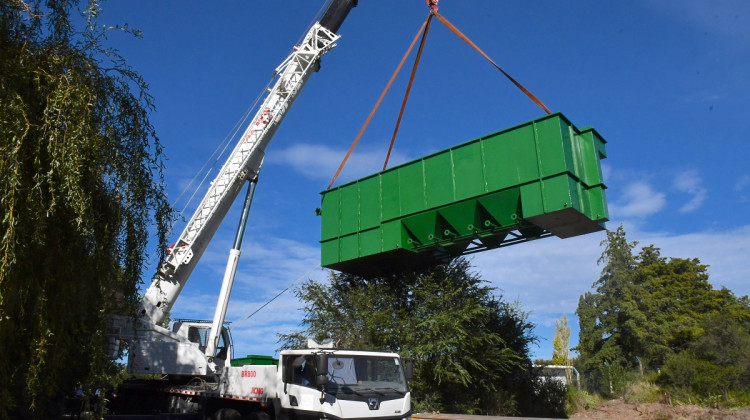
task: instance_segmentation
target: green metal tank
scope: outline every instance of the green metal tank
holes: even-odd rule
[[[449,261],[457,256],[553,235],[565,238],[603,230],[608,214],[600,160],[606,157],[605,140],[592,128],[577,129],[562,113],[556,113],[491,134],[322,192],[321,263],[324,267],[359,275],[370,276],[420,268]]]

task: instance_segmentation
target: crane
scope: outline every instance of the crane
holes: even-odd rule
[[[321,56],[336,46],[338,29],[358,0],[332,0],[319,21],[312,25],[302,40],[275,70],[271,88],[161,266],[143,297],[136,319],[122,316],[113,320],[111,342],[114,348],[125,340],[128,350],[128,372],[135,374],[158,374],[166,378],[130,381],[121,386],[118,406],[125,411],[196,413],[220,418],[244,415],[257,420],[276,418],[283,420],[300,413],[319,418],[402,418],[410,416],[410,396],[403,365],[398,354],[344,350],[311,342],[307,349],[282,351],[279,361],[232,363],[231,336],[223,325],[240,254],[240,249],[245,225],[267,146],[312,73],[319,69]],[[176,320],[171,329],[162,326],[197,264],[244,185],[248,185],[240,223],[228,260],[214,316],[211,321]],[[355,389],[363,383],[370,384],[359,391]],[[344,386],[351,391],[337,394]]]

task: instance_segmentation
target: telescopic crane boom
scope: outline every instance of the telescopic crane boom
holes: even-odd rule
[[[250,182],[250,190],[242,215],[246,218],[250,200],[261,169],[265,149],[312,73],[319,69],[321,56],[334,47],[339,37],[336,33],[351,9],[356,6],[357,0],[332,0],[321,19],[310,27],[303,39],[276,69],[267,95],[218,174],[156,274],[141,301],[138,319],[134,322],[126,317],[114,317],[111,324],[112,332],[110,340],[113,353],[123,339],[129,343],[128,368],[131,373],[158,373],[180,375],[206,375],[219,372],[231,359],[231,339],[223,324],[240,253],[239,248],[244,221],[230,254],[210,332],[203,321],[175,321],[171,331],[161,325],[167,317],[203,253],[245,184]]]
[[[311,74],[318,69],[320,57],[335,46],[335,42],[339,37],[336,32],[349,12],[356,4],[356,0],[334,0],[329,6],[320,21],[313,25],[303,40],[275,71],[276,81],[230,156],[213,182],[208,191],[156,275],[141,304],[141,313],[156,325],[163,321],[175,302],[193,270],[246,181],[256,182],[260,171],[266,147]]]

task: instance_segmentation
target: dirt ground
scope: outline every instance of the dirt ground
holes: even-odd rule
[[[674,406],[660,403],[642,404],[634,404],[626,403],[622,400],[608,401],[588,410],[574,414],[570,419],[594,419],[623,420],[638,419],[673,420],[750,420],[750,408],[734,409],[709,408],[694,406]]]

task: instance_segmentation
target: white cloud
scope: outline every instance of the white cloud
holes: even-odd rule
[[[662,257],[699,258],[702,263],[709,265],[710,282],[716,287],[727,287],[739,295],[750,295],[750,284],[747,280],[750,276],[750,267],[747,263],[750,258],[750,225],[746,225],[730,231],[707,231],[681,234],[677,235],[662,233],[645,233],[637,232],[631,237],[640,241],[640,245],[653,244],[662,250]],[[632,235],[628,234],[629,240]]]
[[[740,176],[735,183],[734,188],[734,190],[738,192],[742,191],[747,188],[750,184],[750,175],[746,174],[745,174],[741,176]]]
[[[702,180],[696,171],[692,170],[688,170],[680,173],[675,176],[673,181],[673,185],[678,191],[686,193],[692,196],[690,200],[682,206],[679,210],[682,213],[686,213],[694,211],[701,207],[701,206],[707,197],[707,190],[702,184]]]
[[[328,181],[335,172],[346,154],[346,150],[336,149],[323,145],[300,143],[276,153],[273,163],[291,166],[293,170],[311,179]],[[381,171],[386,154],[381,150],[355,148],[341,173],[338,184],[363,177]],[[389,168],[409,160],[406,156],[397,152],[393,152],[389,160]]]
[[[746,174],[740,176],[735,183],[734,187],[734,191],[738,194],[738,199],[743,202],[748,201],[748,196],[746,193],[748,186],[750,186],[750,175]]]
[[[218,287],[215,294],[207,293],[202,293],[198,291],[184,289],[172,310],[171,319],[211,319],[214,313],[218,297]]]
[[[571,330],[571,347],[577,344],[578,320],[574,313],[580,296],[591,289],[592,283],[599,278],[601,269],[596,263],[602,251],[600,243],[605,237],[603,232],[563,240],[551,238],[480,253],[473,258],[472,262],[483,278],[502,291],[504,299],[510,301],[519,299],[524,310],[531,312],[530,320],[536,324],[536,333],[542,340],[538,349],[531,349],[539,357],[551,357],[554,331],[554,320],[567,313]],[[750,224],[731,231],[710,231],[680,234],[660,233],[639,231],[635,226],[627,225],[625,229],[628,241],[638,241],[636,252],[643,246],[653,244],[660,249],[663,257],[699,258],[701,263],[709,265],[709,280],[715,288],[727,287],[739,296],[750,294],[750,267],[747,263],[750,256]]]
[[[613,175],[614,171],[613,167],[605,162],[601,162],[602,175],[603,179],[608,181],[611,180]]]
[[[536,357],[549,357],[554,333],[554,320],[567,313],[571,330],[571,347],[577,344],[578,320],[574,313],[580,296],[591,289],[592,283],[599,278],[601,269],[596,263],[602,251],[600,243],[605,237],[604,231],[562,240],[554,237],[475,254],[472,258],[472,264],[482,277],[498,288],[506,301],[519,300],[524,310],[531,312],[530,320],[537,325],[535,332],[542,339],[539,347],[531,349]],[[244,253],[226,319],[234,321],[233,335],[238,358],[247,354],[272,354],[278,346],[276,334],[297,330],[304,315],[300,309],[302,305],[290,290],[245,321],[247,316],[292,284],[298,285],[297,279],[313,278],[319,281],[325,280],[326,270],[317,269],[305,276],[307,270],[318,264],[318,247],[283,238],[265,238],[265,248],[249,247]],[[750,294],[750,265],[746,264],[750,256],[750,224],[731,231],[708,231],[680,234],[641,231],[635,225],[625,225],[628,241],[639,241],[636,251],[651,243],[661,249],[664,257],[697,258],[709,266],[710,282],[717,288],[724,286],[741,296]],[[192,288],[187,288],[175,307],[175,317],[211,318],[219,291],[217,282],[215,290],[194,292]],[[223,272],[226,256],[218,254],[205,260],[219,277]]]
[[[500,289],[505,301],[519,300],[524,310],[531,311],[530,320],[537,325],[535,332],[542,338],[539,349],[531,349],[537,357],[550,357],[554,320],[567,313],[571,329],[571,346],[577,343],[578,320],[574,313],[580,296],[591,289],[592,283],[599,277],[601,268],[597,264],[605,234],[601,232],[563,240],[551,238],[475,254],[471,262],[484,278]],[[247,316],[299,279],[325,280],[326,271],[318,269],[305,276],[305,272],[319,263],[319,245],[282,237],[265,237],[246,242],[229,308],[227,319],[235,321],[233,332],[237,356],[248,354],[272,354],[278,346],[276,334],[297,330],[304,315],[300,309],[302,305],[290,290],[246,321]],[[640,242],[638,247],[653,244],[661,249],[664,257],[698,258],[709,267],[710,281],[717,287],[726,286],[739,295],[750,295],[750,267],[746,262],[750,256],[750,224],[731,231],[706,231],[680,234],[642,231],[638,225],[625,222],[628,240]],[[624,185],[616,195],[619,199],[610,205],[611,220],[640,221],[664,209],[667,204],[666,193],[659,192],[644,175],[628,176],[607,166],[603,168],[611,178],[623,181],[641,179]],[[200,262],[215,280],[215,285],[192,293],[187,289],[177,303],[175,315],[182,317],[211,318],[213,313],[230,241],[217,238]],[[275,162],[287,165],[311,178],[322,179],[333,173],[344,153],[325,146],[299,145],[277,153]],[[693,195],[682,209],[697,208],[704,203],[706,192],[701,179],[695,171],[686,171],[673,178],[672,189]],[[361,161],[354,158],[347,166],[352,168],[352,177],[366,175],[378,171],[382,156],[373,152],[359,153]],[[750,182],[750,175],[737,180],[734,187],[737,192],[747,191]]]
[[[654,214],[662,210],[666,205],[666,195],[661,192],[656,192],[650,184],[644,181],[636,181],[627,185],[617,202],[609,204],[611,219],[628,219],[630,218],[641,219]]]
[[[606,236],[601,232],[562,240],[554,237],[484,252],[476,255],[472,262],[485,279],[500,289],[506,300],[520,299],[525,308],[533,311],[537,319],[556,317],[575,308],[579,296],[588,289],[599,276],[600,268],[596,265],[601,252],[600,243]]]
[[[248,354],[272,354],[278,346],[276,333],[289,332],[298,328],[304,314],[300,310],[301,304],[293,293],[294,288],[309,278],[319,281],[326,277],[326,271],[319,268],[319,247],[286,238],[263,237],[244,244],[227,313],[226,320],[234,323],[230,326],[238,357]],[[185,288],[173,309],[174,318],[212,319],[227,259],[226,250],[231,247],[231,241],[218,239],[213,242],[202,258],[191,279],[190,286]]]

